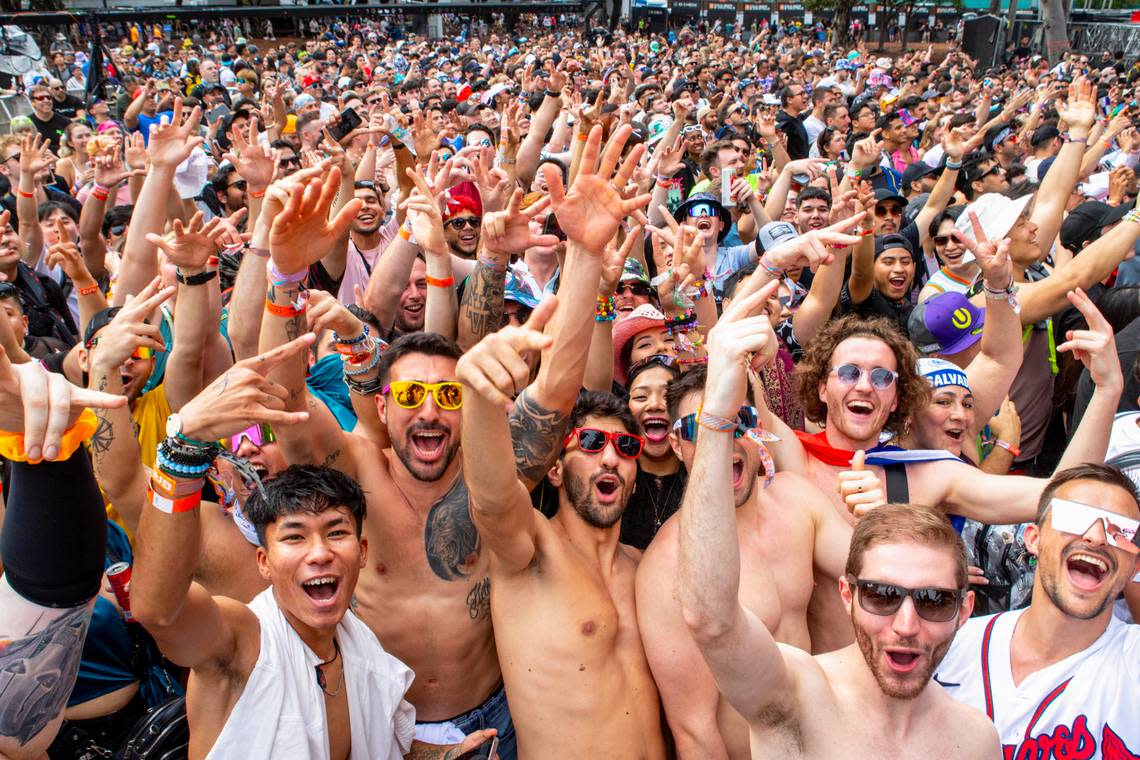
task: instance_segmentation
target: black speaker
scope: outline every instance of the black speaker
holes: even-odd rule
[[[1000,61],[1005,42],[1004,37],[1005,25],[1003,19],[990,15],[982,15],[963,22],[962,47],[964,52],[977,61],[979,69],[987,70],[995,66]]]

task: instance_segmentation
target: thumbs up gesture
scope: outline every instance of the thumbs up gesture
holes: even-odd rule
[[[849,511],[857,518],[862,517],[871,510],[887,503],[885,492],[878,476],[867,468],[864,450],[858,450],[852,459],[850,470],[843,471],[838,474],[838,492],[842,496]]]

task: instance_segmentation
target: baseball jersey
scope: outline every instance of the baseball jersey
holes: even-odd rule
[[[1015,687],[1011,673],[1010,646],[1015,627],[1024,609],[990,616],[973,618],[961,629],[933,678],[955,699],[986,712],[998,729],[1005,760],[1133,760],[1140,752],[1140,629],[1112,617],[1106,630],[1090,647],[1026,677]]]

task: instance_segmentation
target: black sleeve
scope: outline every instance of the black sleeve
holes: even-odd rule
[[[11,483],[6,492],[6,512],[0,544],[6,578],[11,588],[27,600],[45,607],[68,608],[85,604],[98,593],[103,575],[107,528],[105,508],[86,449],[81,446],[67,461],[35,464],[11,462]]]

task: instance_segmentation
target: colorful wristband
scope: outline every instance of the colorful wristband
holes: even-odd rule
[[[446,278],[436,278],[426,274],[425,281],[428,286],[440,288],[448,288],[454,286],[455,283],[453,275]]]

